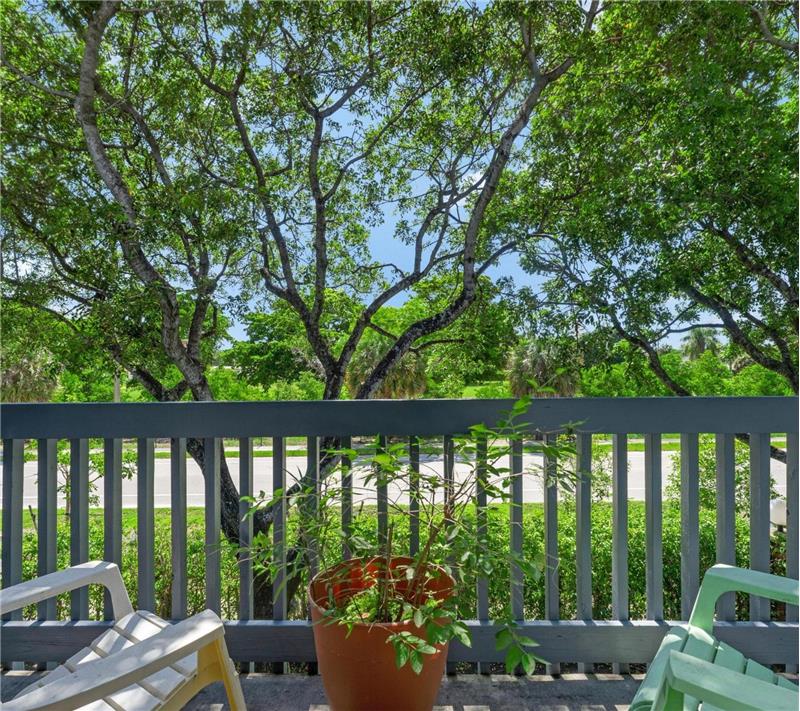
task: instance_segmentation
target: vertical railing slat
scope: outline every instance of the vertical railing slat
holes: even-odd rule
[[[353,498],[352,481],[352,460],[351,456],[347,454],[343,454],[341,458],[341,468],[342,498],[341,507],[342,529],[343,540],[342,547],[342,555],[344,559],[349,559],[352,555],[351,545],[352,529]],[[350,436],[344,436],[339,439],[339,446],[341,450],[350,450],[352,447],[352,440]]]
[[[699,588],[699,445],[697,433],[681,433],[680,437],[681,531],[681,620],[688,620]]]
[[[38,555],[37,575],[42,576],[56,571],[57,567],[57,440],[53,439],[38,440],[37,464],[38,462],[38,517],[37,521]],[[42,620],[56,620],[56,598],[51,598],[38,604],[38,618]]]
[[[629,620],[628,557],[628,473],[627,434],[618,433],[612,435],[612,589],[612,617],[616,620],[625,621]],[[627,673],[629,668],[628,663],[612,663],[613,673]]]
[[[557,469],[558,465],[556,456],[546,452],[544,458],[544,478],[543,507],[545,542],[545,617],[549,620],[558,620],[560,616],[558,529],[558,502]],[[546,674],[560,674],[560,663],[546,664]],[[556,443],[556,435],[548,433],[545,437],[545,447],[554,447]]]
[[[592,434],[579,432],[576,436],[576,470],[577,474],[576,499],[576,595],[577,602],[576,619],[588,621],[593,618],[592,599],[592,566],[591,543],[591,482]],[[595,667],[592,663],[578,663],[578,673],[591,673]]]
[[[797,508],[800,501],[800,488],[798,480],[799,460],[799,438],[797,432],[789,432],[787,438],[786,509],[787,513],[786,526],[786,553],[787,557],[786,570],[787,578],[798,579],[798,537],[799,533]],[[798,607],[794,605],[786,605],[786,621],[797,623],[798,619]],[[787,665],[786,673],[797,673],[797,665]]]
[[[735,520],[736,516],[735,503],[736,490],[735,481],[735,447],[733,434],[717,433],[715,437],[716,489],[716,562],[732,565],[736,565],[735,536]],[[735,600],[734,593],[725,593],[717,600],[717,618],[722,621],[733,621],[735,617]]]
[[[376,497],[377,497],[378,539],[379,545],[385,544],[387,540],[388,530],[388,493],[385,475],[381,470],[380,466],[376,466],[377,474]],[[376,445],[376,454],[379,455],[385,453],[387,440],[385,435],[378,435]]]
[[[275,504],[272,528],[273,543],[272,560],[275,572],[272,581],[273,619],[278,621],[287,619],[286,568],[286,451],[286,440],[282,437],[272,437],[272,444],[273,457],[272,488]],[[271,664],[271,672],[276,673],[283,673],[285,665],[281,662]]]
[[[486,490],[488,473],[487,460],[487,435],[479,435],[476,444],[476,452],[477,502],[477,531],[480,553],[488,549],[487,507],[488,503]],[[486,622],[489,618],[488,581],[486,576],[480,575],[477,580],[477,619]]]
[[[455,492],[455,444],[452,435],[445,435],[443,438],[443,463],[444,485],[444,498],[445,512],[452,512],[453,501]],[[446,673],[454,676],[457,672],[457,665],[453,662],[447,662],[446,667]],[[446,513],[446,525],[447,529],[451,528],[453,524],[452,513]],[[453,565],[452,572],[454,578],[457,584],[459,583],[459,573],[457,565]],[[455,561],[449,560],[449,564]]]
[[[137,608],[152,611],[155,606],[154,536],[154,440],[150,438],[139,438],[137,449],[137,567],[138,577]]]
[[[185,438],[172,438],[170,442],[171,518],[172,595],[171,604],[171,618],[177,620],[187,617],[187,505],[186,460],[187,447]]]
[[[454,495],[455,481],[455,449],[453,437],[450,435],[443,436],[443,462],[444,484],[444,500],[446,511],[452,504]],[[448,526],[452,524],[452,521],[448,520]]]
[[[787,436],[787,484],[786,489],[787,511],[787,576],[794,579],[798,579],[798,532],[800,528],[798,517],[798,504],[800,500],[799,481],[799,438],[797,432],[789,432]],[[786,612],[793,615],[792,621],[797,621],[798,607],[789,605]]]
[[[770,527],[769,514],[770,502],[769,498],[770,486],[770,435],[766,433],[750,433],[750,569],[769,572],[770,568]],[[766,598],[750,595],[750,621],[765,621],[770,619],[770,601]]]
[[[2,586],[6,587],[22,582],[23,487],[24,475],[24,449],[25,441],[20,439],[4,439],[3,444],[2,538]],[[9,614],[3,619],[21,619],[21,610]]]
[[[511,443],[510,463],[511,477],[511,502],[509,507],[510,545],[511,552],[514,556],[521,557],[523,549],[523,442],[519,439],[513,439]],[[523,572],[519,565],[512,561],[510,572],[510,589],[511,615],[514,620],[524,620],[524,581]],[[509,674],[519,673],[520,667],[514,669],[508,667],[505,671]]]
[[[89,482],[88,439],[71,439],[70,444],[70,564],[75,565],[89,561],[89,534],[88,530]],[[71,620],[88,619],[89,611],[88,588],[84,588],[71,592]]]
[[[103,474],[104,502],[103,510],[104,526],[104,560],[121,566],[122,558],[122,439],[104,439]],[[110,594],[105,589],[104,594],[104,620],[114,620],[114,612],[112,606]]]
[[[308,480],[308,491],[310,495],[307,500],[307,511],[312,520],[316,521],[319,508],[319,490],[320,482],[319,478],[320,450],[320,437],[310,436],[307,440],[307,465],[306,469]],[[319,558],[316,535],[309,542],[309,569],[311,577],[317,573],[319,564]]]
[[[419,438],[412,435],[409,439],[409,462],[410,484],[409,496],[410,518],[410,555],[415,556],[419,550],[419,511],[420,503],[419,494],[420,450]]]
[[[480,554],[488,550],[488,522],[487,509],[488,503],[486,490],[488,485],[487,438],[486,434],[478,434],[476,438],[476,477],[477,481],[476,500],[477,533],[479,549],[476,553]],[[476,591],[477,609],[477,620],[484,621],[489,621],[489,581],[485,575],[479,575],[477,579]],[[478,662],[478,673],[485,674],[490,674],[490,664]]]
[[[254,496],[253,479],[253,445],[251,437],[241,437],[239,441],[239,541],[241,551],[239,555],[239,618],[245,620],[253,619],[253,569],[250,551],[253,535],[253,520],[249,513],[251,506],[250,502],[244,499]]]
[[[647,607],[646,614],[648,619],[663,620],[664,615],[663,596],[662,514],[662,477],[661,454],[661,434],[647,433],[645,437],[645,465],[646,553],[646,589]]]
[[[521,556],[523,549],[523,479],[522,475],[523,461],[522,442],[515,439],[512,443],[511,462],[511,472],[512,476],[511,489],[510,524],[510,544],[512,553],[517,556]],[[514,620],[524,620],[523,603],[524,587],[522,570],[518,564],[511,564],[511,602],[512,616]]]
[[[23,533],[23,511],[24,453],[25,441],[21,439],[4,440],[3,461],[3,510],[2,514],[3,524],[3,543],[2,560],[3,586],[13,585],[22,581]],[[16,620],[22,619],[23,610],[16,610],[2,618]],[[11,671],[24,671],[24,661],[18,661],[11,664]]]
[[[275,506],[273,524],[273,563],[276,571],[273,580],[273,620],[286,620],[287,608],[287,601],[285,585],[286,579],[286,547],[285,543],[286,527],[286,460],[285,439],[281,437],[272,437],[273,461],[273,495],[275,499]]]
[[[220,558],[221,506],[221,483],[220,478],[221,456],[221,439],[212,437],[203,439],[204,456],[203,461],[203,467],[205,490],[205,579],[206,607],[219,614],[221,602],[221,569]]]
[[[308,501],[308,513],[315,526],[318,522],[320,487],[320,480],[321,438],[317,436],[307,437],[307,476],[309,481],[308,486],[310,494]],[[319,553],[318,538],[316,534],[311,539],[308,546],[309,568],[309,576],[312,577],[318,572],[320,563]],[[319,666],[315,663],[308,663],[307,670],[309,675],[317,675]]]

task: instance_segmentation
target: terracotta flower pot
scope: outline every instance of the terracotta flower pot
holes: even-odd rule
[[[416,675],[408,663],[398,670],[396,663],[394,646],[386,640],[392,634],[407,631],[425,639],[425,631],[415,626],[412,621],[386,624],[355,624],[350,632],[345,625],[323,621],[331,590],[336,601],[342,601],[372,584],[370,576],[381,569],[375,559],[351,559],[320,573],[311,581],[308,591],[318,666],[329,703],[332,711],[430,711],[434,705],[446,662],[448,644],[436,645],[437,653],[425,656],[421,673]],[[426,590],[441,599],[450,597],[455,581],[441,569],[436,569],[441,573],[426,584]],[[399,557],[391,559],[390,568],[412,564],[411,558]],[[402,583],[397,586],[402,593]]]

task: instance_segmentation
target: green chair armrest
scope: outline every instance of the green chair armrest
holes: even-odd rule
[[[800,594],[800,583],[796,580],[722,564],[717,564],[709,569],[705,574],[688,623],[710,633],[712,632],[715,605],[718,598],[728,592],[743,592],[792,604],[798,605]]]
[[[652,710],[657,711],[683,711],[683,695],[688,695],[702,702],[727,711],[796,711],[798,707],[798,695],[796,691],[778,686],[713,664],[678,651],[671,651],[664,676]]]

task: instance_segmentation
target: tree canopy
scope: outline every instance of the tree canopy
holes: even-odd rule
[[[696,3],[621,3],[608,6],[598,24],[606,42],[594,44],[556,88],[534,126],[537,147],[531,168],[518,174],[498,220],[505,232],[522,233],[547,210],[550,236],[530,243],[524,260],[528,268],[551,276],[548,297],[588,325],[606,324],[645,353],[654,371],[672,394],[690,394],[670,377],[660,361],[658,347],[669,335],[706,327],[726,333],[740,354],[784,377],[794,392],[798,391],[798,294],[796,4]]]
[[[204,370],[225,332],[220,313],[246,313],[255,301],[286,304],[301,321],[310,350],[324,371],[325,397],[339,397],[349,361],[379,310],[396,297],[447,274],[458,274],[457,287],[435,312],[405,326],[359,388],[358,398],[374,394],[389,371],[418,341],[455,322],[474,301],[480,276],[516,243],[484,229],[483,219],[506,170],[527,157],[524,133],[535,110],[589,42],[599,3],[497,4],[481,6],[458,3],[127,3],[31,5],[6,0],[4,69],[10,150],[4,185],[8,207],[7,286],[15,300],[47,307],[84,329],[158,399],[213,398]],[[360,306],[344,338],[330,339],[325,330],[334,290]],[[402,258],[386,263],[372,255],[378,241],[402,247]],[[176,377],[165,382],[159,375],[167,363]]]
[[[451,395],[467,384],[501,372],[518,335],[514,320],[526,311],[562,350],[575,345],[574,366],[589,368],[622,337],[634,349],[668,392],[687,395],[706,381],[690,378],[679,355],[663,352],[664,338],[703,326],[728,335],[730,370],[777,374],[797,393],[797,4],[786,2],[488,2],[225,2],[126,0],[76,3],[0,0],[4,129],[2,283],[6,322],[42,324],[42,356],[25,361],[23,348],[4,346],[22,377],[47,388],[53,353],[67,353],[77,370],[126,373],[153,400],[214,399],[220,389],[244,395],[292,389],[329,399],[351,397],[374,398],[407,364],[412,378],[388,391],[419,392],[424,362],[429,393]],[[549,282],[517,309],[504,298],[510,283],[491,274],[499,259],[514,253]],[[223,528],[231,540],[238,536],[238,495],[222,461]],[[232,323],[245,324],[250,342],[229,347]],[[717,368],[707,351],[690,373]],[[248,377],[242,388],[233,389],[231,366]],[[186,447],[202,463],[202,441],[190,440]],[[260,510],[255,527],[265,532],[270,514]],[[98,396],[70,383],[76,395]]]
[[[87,345],[128,372],[156,400],[214,399],[209,369],[233,319],[282,304],[301,322],[308,349],[323,370],[325,398],[339,398],[350,362],[383,306],[444,276],[455,286],[434,310],[403,326],[353,394],[360,399],[376,395],[394,367],[423,340],[454,323],[476,302],[482,275],[517,243],[485,228],[483,222],[508,166],[523,165],[529,152],[525,133],[536,110],[590,42],[600,2],[477,5],[458,2],[168,3],[105,0],[97,3],[48,3],[2,0],[4,139],[3,296],[27,308],[45,311]],[[221,475],[222,527],[230,541],[238,538],[238,494],[223,459]],[[330,335],[327,326],[344,301],[356,307],[343,332]],[[191,438],[186,447],[199,464],[204,460],[203,442]],[[372,250],[377,244],[393,244],[397,258],[383,259]],[[258,532],[268,531],[271,513],[259,510],[254,523]],[[265,614],[270,594],[258,595]]]

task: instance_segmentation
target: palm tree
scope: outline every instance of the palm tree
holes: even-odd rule
[[[716,335],[715,331],[711,328],[699,327],[691,330],[687,336],[682,339],[682,351],[685,357],[690,361],[697,360],[704,352],[708,351],[717,356],[721,348],[721,344]]]
[[[569,397],[574,395],[579,385],[578,373],[571,364],[566,363],[563,355],[555,345],[542,340],[534,339],[518,343],[511,351],[508,362],[507,370],[510,389],[515,397],[526,395],[535,395],[539,397]]]
[[[0,390],[3,402],[45,402],[49,401],[58,384],[58,367],[49,353],[45,352],[29,354],[16,358],[7,353],[3,353],[3,367],[0,373]]]
[[[377,399],[410,399],[417,398],[425,392],[427,382],[424,358],[415,352],[410,352],[405,355],[390,369],[379,390],[374,396]],[[345,383],[350,393],[355,393],[385,354],[389,344],[382,339],[372,338],[362,342],[349,364],[345,377]]]
[[[729,366],[732,373],[736,375],[746,368],[756,363],[747,354],[738,354],[729,360]]]

